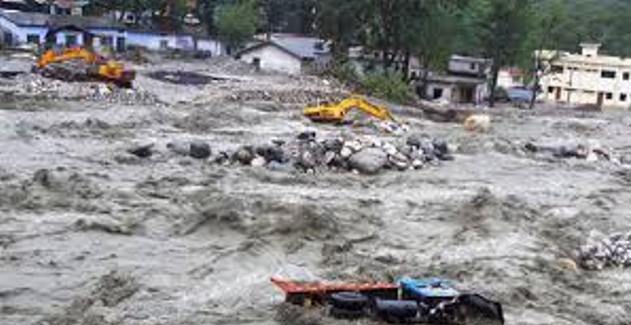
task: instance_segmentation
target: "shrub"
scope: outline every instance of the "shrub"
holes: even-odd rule
[[[368,74],[363,78],[362,83],[363,87],[370,95],[399,103],[406,103],[414,98],[412,89],[400,73],[386,72],[373,72]]]

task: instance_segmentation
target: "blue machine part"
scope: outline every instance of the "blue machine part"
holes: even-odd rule
[[[403,291],[416,299],[437,298],[453,298],[459,295],[459,293],[452,285],[449,281],[442,279],[436,278],[417,280],[408,278],[399,279],[399,285]]]

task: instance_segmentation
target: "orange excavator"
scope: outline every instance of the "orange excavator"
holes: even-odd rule
[[[119,86],[130,88],[135,77],[135,71],[126,69],[122,63],[107,59],[99,55],[84,48],[76,47],[64,49],[60,52],[52,50],[46,51],[38,60],[36,66],[36,70],[45,76],[66,81],[77,81],[100,80],[113,83]]]

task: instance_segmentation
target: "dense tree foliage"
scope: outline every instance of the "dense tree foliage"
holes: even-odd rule
[[[444,68],[450,54],[455,53],[482,56],[493,60],[492,75],[492,90],[495,84],[499,68],[509,65],[520,65],[532,73],[534,83],[539,82],[536,73],[539,63],[534,61],[531,53],[543,49],[576,51],[580,42],[597,42],[603,44],[603,51],[613,55],[631,56],[631,1],[625,0],[343,0],[198,0],[195,8],[187,8],[184,0],[93,0],[91,8],[138,13],[150,11],[152,15],[167,16],[176,21],[191,13],[195,14],[210,32],[221,37],[233,47],[238,47],[255,33],[288,32],[319,36],[330,41],[336,60],[344,61],[350,47],[360,46],[377,55],[382,71],[400,70],[405,75],[406,62],[412,57],[417,57],[424,71]]]
[[[220,39],[227,45],[229,52],[239,49],[243,45],[255,34],[258,22],[257,8],[255,0],[241,0],[234,3],[220,5],[217,10],[216,25],[217,33]]]

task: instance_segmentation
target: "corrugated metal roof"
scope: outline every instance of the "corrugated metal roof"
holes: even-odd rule
[[[330,51],[328,44],[322,40],[317,38],[300,36],[276,34],[271,37],[271,41],[275,43],[279,46],[299,57],[303,59],[314,59],[319,56],[329,53]]]
[[[93,17],[66,15],[51,15],[39,13],[26,12],[3,10],[0,9],[0,15],[19,26],[29,26],[56,27],[70,25],[85,29],[93,28],[124,29],[125,26],[112,19],[101,17]]]

